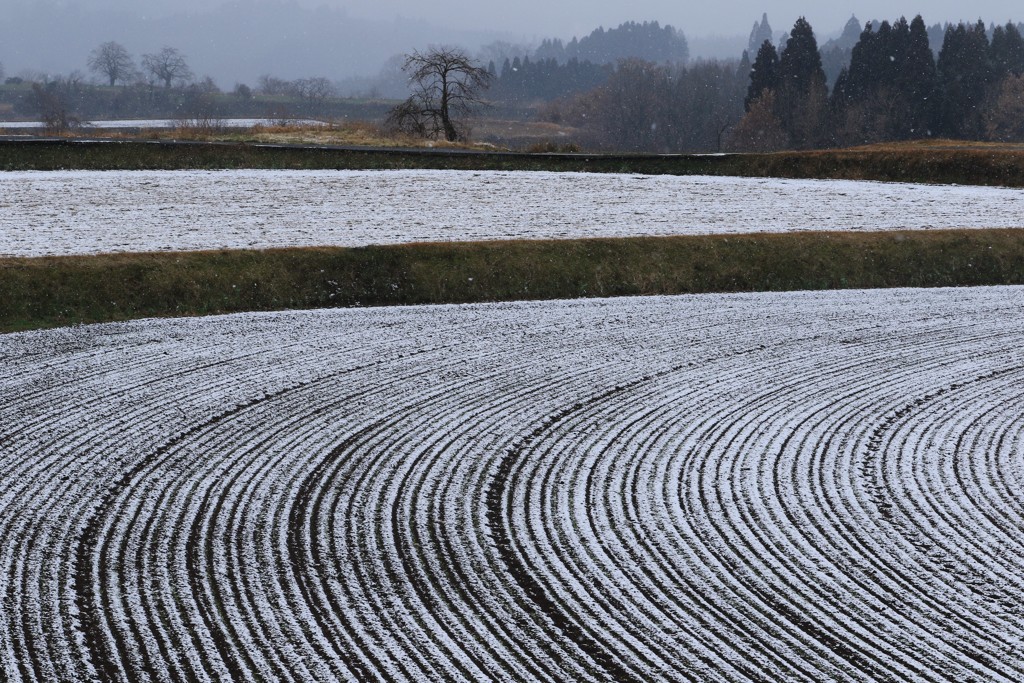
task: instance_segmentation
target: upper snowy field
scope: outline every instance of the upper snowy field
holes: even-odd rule
[[[437,241],[610,237],[821,230],[865,230],[1021,227],[1024,210],[1024,189],[892,184],[874,182],[520,172],[393,171],[247,171],[15,172],[0,174],[0,255],[23,257],[98,253],[310,246],[351,246]]]

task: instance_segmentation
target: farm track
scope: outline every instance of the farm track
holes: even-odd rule
[[[1018,681],[1024,678],[1024,503],[1024,344],[1024,288],[999,288],[706,296],[260,314],[91,326],[0,336],[0,678],[25,681],[426,680]]]

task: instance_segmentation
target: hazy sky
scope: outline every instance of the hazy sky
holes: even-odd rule
[[[1024,9],[1006,0],[895,0],[845,0],[823,3],[816,0],[745,0],[702,2],[686,2],[680,0],[299,0],[286,0],[308,7],[326,6],[343,9],[354,16],[387,20],[402,17],[460,29],[499,30],[520,33],[525,37],[558,35],[565,36],[588,33],[599,25],[610,27],[629,20],[656,20],[676,26],[689,35],[713,34],[726,35],[746,33],[762,12],[768,12],[771,25],[777,30],[788,29],[799,15],[806,16],[816,30],[824,34],[839,30],[852,13],[863,21],[873,18],[890,19],[921,13],[928,23],[984,18],[988,21],[1024,20]],[[225,2],[205,0],[78,0],[78,4],[91,7],[114,6],[141,13],[166,14],[188,9],[201,11]],[[267,0],[234,0],[240,5],[254,5]],[[7,3],[20,0],[0,0],[0,7]]]
[[[738,60],[752,25],[766,11],[776,35],[789,30],[798,16],[807,16],[821,42],[837,35],[853,13],[860,20],[910,18],[920,11],[929,25],[958,20],[1023,21],[1024,10],[1003,0],[916,0],[858,0],[823,3],[812,0],[726,0],[695,2],[680,0],[299,0],[0,0],[0,61],[9,75],[63,74],[85,70],[90,50],[110,39],[122,43],[136,59],[167,44],[182,50],[197,76],[211,76],[224,88],[236,82],[254,83],[264,73],[290,79],[318,75],[334,79],[376,77],[397,55],[439,44],[457,45],[472,52],[501,40],[526,51],[542,39],[583,37],[599,26],[611,29],[625,21],[657,21],[680,28],[690,41],[692,56]]]
[[[787,28],[801,15],[825,32],[836,30],[853,14],[865,21],[871,18],[894,19],[905,14],[909,19],[920,12],[929,23],[984,17],[988,20],[1003,22],[1013,17],[1017,21],[1023,20],[1024,8],[1004,0],[918,0],[914,2],[875,0],[840,1],[823,3],[815,0],[755,0],[704,2],[687,2],[676,0],[512,0],[492,2],[472,0],[334,0],[332,4],[345,7],[353,14],[381,18],[390,18],[398,15],[422,17],[436,22],[449,21],[462,27],[476,28],[501,26],[513,31],[536,32],[539,26],[546,26],[561,34],[588,32],[598,25],[613,26],[628,20],[656,19],[683,29],[688,34],[728,34],[746,32],[762,12],[768,12],[770,22],[778,31]]]

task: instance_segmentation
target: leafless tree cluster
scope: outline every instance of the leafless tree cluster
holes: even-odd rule
[[[465,138],[464,119],[477,107],[486,103],[479,96],[489,86],[492,76],[486,69],[479,66],[459,48],[439,47],[425,53],[415,52],[407,56],[403,68],[409,77],[414,93],[390,112],[388,119],[389,126],[406,133],[431,138],[443,137],[450,142]]]
[[[587,146],[601,149],[651,152],[718,151],[723,147],[727,132],[742,116],[747,74],[731,63],[703,62],[686,67],[655,64],[636,59],[621,61],[613,74],[604,85],[593,90],[550,105],[542,112],[547,120],[558,120],[579,130],[580,140]]]
[[[337,95],[336,88],[332,81],[324,77],[317,77],[288,80],[266,75],[260,77],[257,87],[258,92],[265,95],[295,97],[314,103],[320,102]]]

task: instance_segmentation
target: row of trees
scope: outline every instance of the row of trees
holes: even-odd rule
[[[784,49],[779,54],[770,40],[762,43],[750,72],[750,82],[744,105],[746,115],[738,125],[735,137],[756,150],[784,147],[804,148],[933,137],[938,136],[965,139],[1021,139],[1024,129],[1020,121],[1024,103],[1019,102],[1020,78],[1024,70],[1024,39],[1014,23],[994,29],[991,42],[984,24],[948,26],[937,61],[930,46],[928,30],[920,15],[913,19],[866,26],[852,50],[849,66],[842,70],[829,94],[821,58],[811,26],[803,19],[798,20]]]
[[[144,54],[141,61],[141,72],[137,67],[130,53],[119,43],[111,41],[98,46],[90,53],[87,63],[89,69],[106,80],[111,88],[118,83],[127,84],[148,76],[152,82],[161,83],[167,89],[176,84],[183,85],[194,77],[183,54],[175,48],[166,46],[156,53]]]
[[[689,58],[689,46],[684,34],[670,25],[661,26],[657,21],[640,23],[626,22],[613,29],[599,28],[581,39],[574,38],[566,45],[559,39],[545,39],[534,54],[534,58],[541,61],[552,59],[562,64],[576,59],[581,62],[589,61],[595,64],[614,64],[623,59],[640,59],[656,63],[686,63]]]
[[[494,79],[490,94],[491,99],[508,102],[525,103],[539,101],[549,101],[594,89],[604,84],[615,70],[613,66],[573,59],[561,64],[556,59],[535,60],[516,57],[510,62],[507,58],[500,71],[496,70],[492,61],[487,68]]]
[[[748,68],[720,62],[702,62],[688,66],[658,65],[640,60],[626,60],[621,62],[606,84],[588,93],[550,104],[543,113],[547,119],[576,127],[581,131],[581,141],[585,146],[613,150],[628,150],[662,152],[699,151],[718,151],[727,143],[729,130],[743,115],[743,101],[748,81]]]

